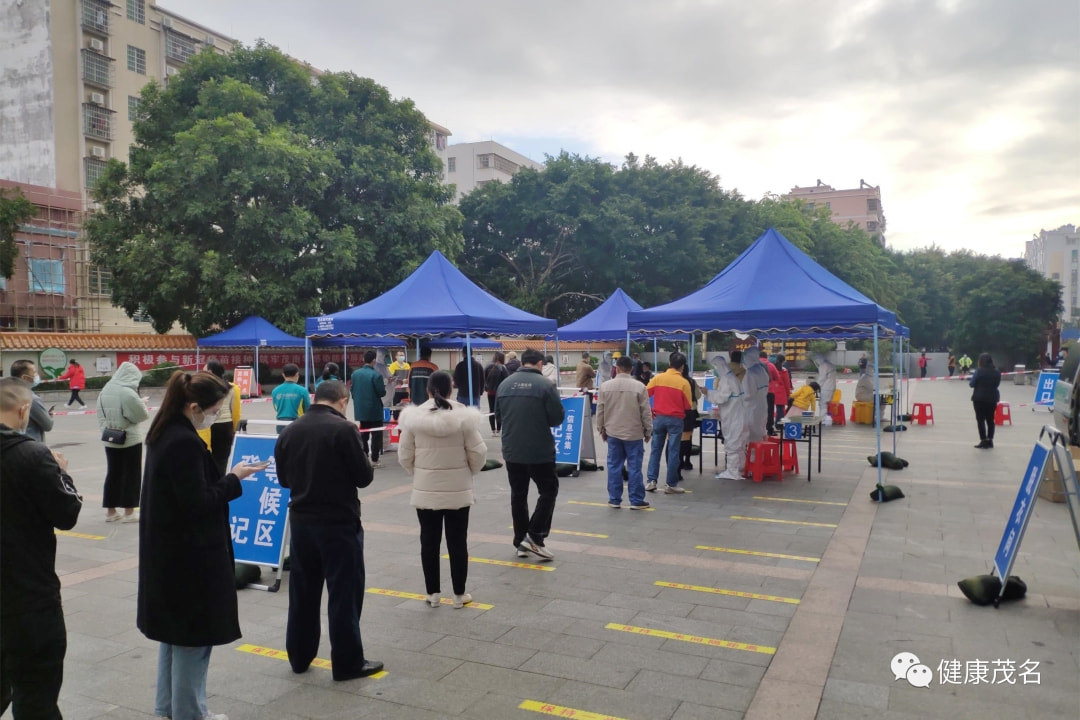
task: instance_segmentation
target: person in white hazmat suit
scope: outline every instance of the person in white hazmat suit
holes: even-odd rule
[[[708,400],[718,408],[725,448],[726,466],[724,471],[715,476],[719,479],[742,479],[743,475],[748,438],[747,418],[742,385],[724,357],[717,355],[710,360],[715,376],[713,389],[708,391]]]
[[[832,402],[836,390],[837,378],[835,366],[827,360],[825,356],[821,354],[814,354],[813,359],[817,367],[817,381],[821,388],[820,397],[823,410],[823,414],[828,414],[827,404]]]
[[[770,378],[767,369],[760,363],[759,352],[755,347],[744,352],[744,364],[747,373],[743,376],[744,401],[747,405],[748,442],[763,442],[767,436],[767,416],[768,408],[767,397]]]
[[[602,358],[598,366],[595,380],[597,389],[605,382],[612,379],[612,372],[614,365],[613,353],[609,351],[603,353]]]

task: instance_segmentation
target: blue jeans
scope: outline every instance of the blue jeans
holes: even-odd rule
[[[642,464],[644,452],[643,440],[621,440],[608,435],[607,442],[608,448],[607,465],[609,501],[615,503],[621,502],[623,489],[622,470],[624,462],[627,464],[628,474],[627,491],[630,503],[636,505],[644,502],[645,494],[642,472]]]
[[[658,482],[661,458],[666,444],[667,454],[667,470],[666,481],[669,486],[674,487],[678,485],[680,458],[679,454],[681,437],[683,431],[684,419],[670,416],[656,415],[653,421],[653,431],[648,471],[648,482],[653,483]]]
[[[200,720],[207,714],[206,697],[206,678],[212,647],[189,647],[160,643],[159,648],[155,714],[175,720]]]

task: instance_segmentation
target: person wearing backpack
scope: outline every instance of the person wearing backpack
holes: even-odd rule
[[[505,364],[505,355],[501,352],[496,352],[484,372],[485,382],[485,390],[488,400],[489,414],[489,421],[493,437],[499,436],[501,429],[501,422],[495,412],[497,395],[499,384],[510,375]]]

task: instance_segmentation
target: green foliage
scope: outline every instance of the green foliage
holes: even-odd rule
[[[20,188],[16,187],[11,191],[0,188],[0,277],[11,278],[15,271],[15,264],[18,252],[15,236],[19,226],[27,222],[35,216],[36,212],[34,205],[24,196]]]
[[[440,183],[442,164],[429,145],[430,125],[409,100],[394,100],[383,86],[348,73],[326,73],[313,80],[308,71],[272,47],[261,43],[252,48],[239,48],[227,56],[208,51],[194,57],[165,90],[154,83],[143,88],[130,167],[112,160],[94,192],[103,209],[87,222],[94,262],[113,272],[112,300],[130,314],[148,312],[158,333],[178,322],[196,335],[233,324],[251,314],[261,314],[293,334],[302,332],[304,318],[338,310],[367,300],[398,282],[436,248],[453,258],[460,252],[460,213],[450,204],[451,190]]]

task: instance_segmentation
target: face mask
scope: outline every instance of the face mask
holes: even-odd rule
[[[397,361],[399,362],[403,362],[405,361],[405,357],[404,355],[400,355],[397,357]]]
[[[204,416],[201,421],[195,424],[195,428],[198,430],[202,430],[209,429],[217,419],[220,411],[212,413],[200,413]]]

